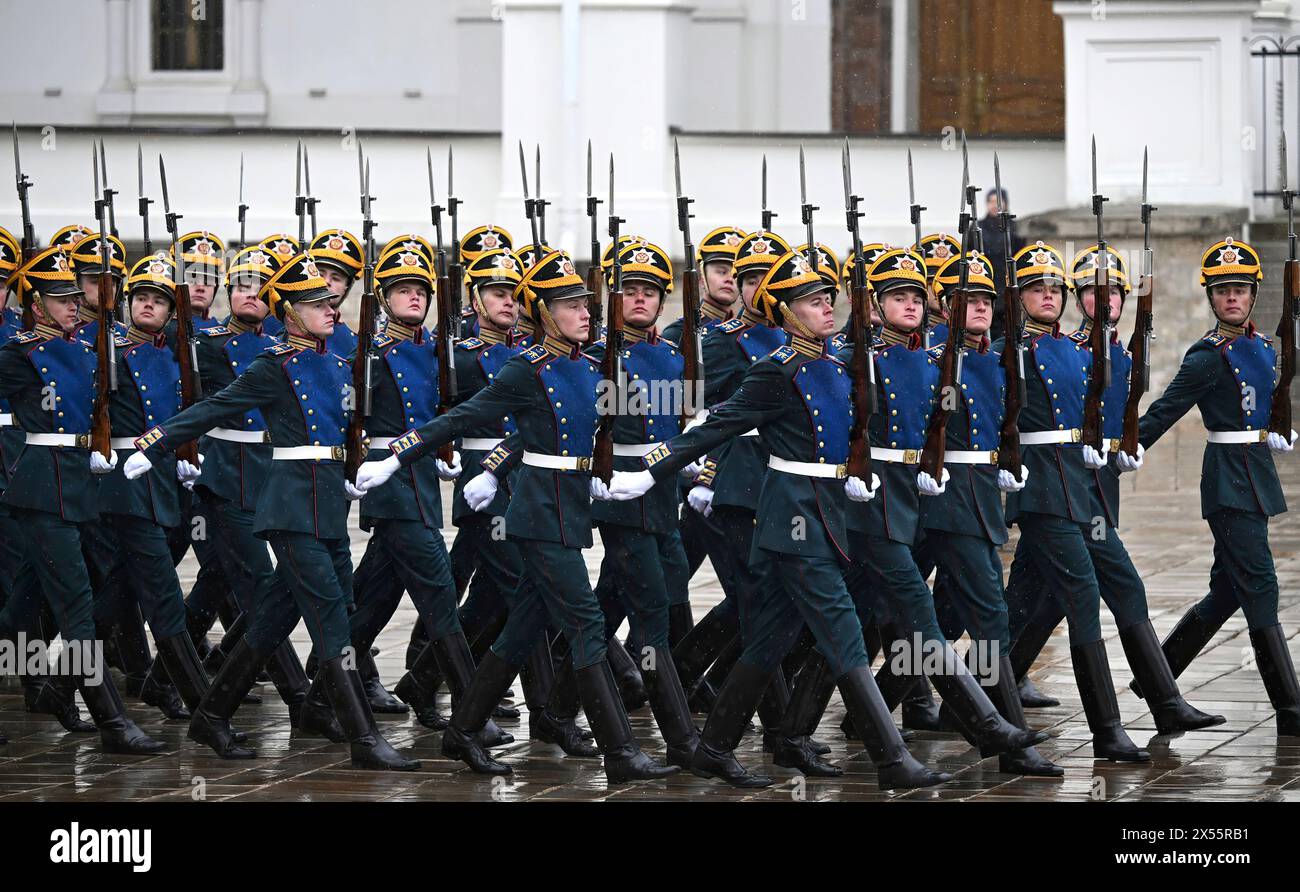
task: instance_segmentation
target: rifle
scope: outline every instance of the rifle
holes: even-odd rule
[[[307,212],[310,218],[311,226],[311,238],[314,243],[318,233],[316,208],[320,201],[312,195],[310,179],[309,154],[305,144],[302,148],[303,166],[303,173],[306,195],[305,199]]]
[[[1000,434],[998,467],[1011,473],[1013,477],[1019,479],[1022,467],[1018,419],[1026,398],[1022,333],[1023,321],[1017,271],[1012,249],[1011,221],[1015,217],[1007,211],[1002,195],[999,160],[995,151],[994,158],[995,186],[997,195],[999,227],[1003,235],[1005,258],[1003,301],[1005,309],[1005,335],[1001,361],[1005,382],[1004,416]]]
[[[1148,152],[1144,149],[1142,199],[1140,216],[1144,229],[1144,241],[1141,274],[1134,331],[1129,346],[1132,362],[1128,397],[1124,412],[1124,423],[1120,449],[1133,457],[1137,454],[1139,429],[1139,402],[1150,386],[1150,344],[1153,338],[1153,298],[1154,294],[1153,259],[1150,238],[1151,213],[1157,209],[1148,202]]]
[[[448,151],[448,205],[447,209],[451,224],[449,279],[450,287],[449,295],[451,303],[448,330],[448,336],[453,342],[459,333],[463,314],[463,305],[462,290],[465,276],[458,225],[458,206],[463,202],[454,196],[454,158],[453,149],[449,144]],[[457,377],[452,374],[449,391],[453,402],[457,395]]]
[[[922,256],[921,241],[921,212],[927,208],[918,204],[915,197],[914,179],[912,155],[909,147],[907,153],[908,171],[909,205],[910,220],[914,231],[914,249],[918,256]]]
[[[174,305],[176,320],[176,344],[180,378],[181,397],[180,406],[182,410],[195,402],[201,390],[197,353],[197,343],[193,328],[189,287],[186,280],[183,247],[180,243],[178,221],[183,216],[171,211],[163,156],[159,155],[160,178],[166,224],[171,239],[176,273],[176,288],[174,294]],[[177,458],[198,465],[196,442],[191,441],[176,448]]]
[[[351,388],[354,404],[345,436],[345,475],[349,481],[355,483],[357,471],[365,458],[366,449],[365,424],[372,411],[372,386],[374,365],[377,358],[374,351],[374,340],[378,303],[374,285],[375,245],[371,207],[374,199],[370,194],[369,166],[358,140],[358,168],[361,212],[363,220],[362,235],[364,262],[362,277],[362,292],[358,328],[358,350],[353,362]]]
[[[306,251],[306,243],[305,238],[307,199],[302,190],[302,166],[303,146],[300,139],[297,145],[295,182],[295,214],[298,220],[298,243],[302,250]]]
[[[587,345],[592,344],[599,339],[602,320],[602,308],[601,297],[603,289],[603,274],[601,266],[601,250],[597,223],[598,206],[601,202],[593,191],[592,143],[588,139],[587,152],[587,188],[586,211],[590,223],[591,239],[591,262],[586,275],[586,288],[591,294],[588,300],[589,324]]]
[[[454,340],[459,321],[459,310],[452,307],[448,257],[443,246],[443,238],[441,220],[441,209],[436,203],[430,153],[427,152],[431,206],[435,231],[438,272],[436,292],[436,324],[437,338],[435,349],[438,365],[439,402],[436,414],[441,415],[450,410],[454,400]],[[455,455],[451,442],[439,447],[438,457],[450,465]]]
[[[846,475],[860,478],[869,486],[871,481],[871,462],[868,421],[877,410],[874,343],[871,338],[870,320],[859,220],[864,214],[857,209],[862,198],[852,193],[852,185],[849,142],[846,136],[842,153],[842,167],[847,227],[850,234],[854,261],[851,272],[850,298],[851,302],[850,329],[852,348],[849,365],[852,391],[851,396],[854,414],[849,436],[850,446]]]
[[[683,323],[680,347],[683,358],[683,371],[684,397],[682,417],[683,430],[702,404],[704,377],[702,365],[702,344],[699,326],[701,306],[699,273],[696,266],[696,253],[690,231],[690,219],[694,216],[689,209],[694,200],[683,195],[678,141],[674,138],[674,162],[678,223],[683,239],[684,265],[682,280]]]
[[[117,390],[114,318],[115,286],[110,265],[111,261],[107,228],[107,209],[113,193],[106,182],[100,187],[100,169],[96,147],[92,140],[92,167],[95,193],[94,210],[99,229],[99,238],[101,269],[98,278],[98,306],[97,310],[98,328],[95,341],[97,368],[91,426],[91,449],[99,453],[108,461],[112,459],[110,407],[112,392]]]
[[[1287,213],[1289,254],[1284,266],[1283,277],[1283,307],[1276,334],[1279,340],[1280,371],[1272,396],[1269,430],[1282,436],[1290,443],[1290,433],[1293,428],[1291,398],[1291,387],[1295,375],[1297,345],[1300,340],[1300,264],[1297,260],[1297,236],[1294,225],[1293,200],[1297,193],[1287,189],[1286,143],[1284,134],[1282,146],[1282,202]]]
[[[142,147],[138,142],[137,150],[138,198],[138,213],[142,222],[145,257],[151,256],[153,252],[149,229],[149,207],[154,201],[146,197],[144,189]],[[241,198],[242,196],[242,157],[241,159]]]
[[[519,141],[519,155],[525,210],[525,214],[530,223],[533,247],[535,256],[534,263],[541,260],[543,244],[539,236],[537,213],[537,200],[529,197],[526,163],[522,142]]]
[[[1095,135],[1092,140],[1092,212],[1096,220],[1098,249],[1094,277],[1094,310],[1088,346],[1092,354],[1092,368],[1088,377],[1084,408],[1084,416],[1081,442],[1094,448],[1098,452],[1102,451],[1102,421],[1101,402],[1105,391],[1111,384],[1110,340],[1111,326],[1109,307],[1110,282],[1108,249],[1103,234],[1103,204],[1108,199],[1099,193],[1097,183]]]
[[[605,349],[601,364],[601,373],[609,388],[606,394],[611,409],[600,416],[596,430],[592,462],[592,474],[608,485],[613,474],[613,446],[614,428],[621,403],[622,382],[623,316],[622,267],[619,249],[619,226],[624,220],[616,216],[614,198],[614,159],[611,153],[609,171],[608,230],[614,249],[612,253],[612,283],[608,292],[606,316],[608,321]]]
[[[765,153],[762,157],[761,176],[761,231],[770,233],[773,218],[779,214],[768,210],[767,179],[767,161]]]
[[[545,209],[551,203],[541,198],[541,183],[540,144],[535,146],[535,178],[534,183],[535,205],[540,241],[535,243],[539,245],[546,243]]]
[[[12,126],[16,188],[20,205],[22,226],[21,243],[22,256],[19,265],[20,267],[38,253],[30,213],[28,191],[34,183],[22,170],[17,129],[15,122]],[[22,313],[22,323],[24,330],[31,331],[35,324],[30,305],[22,303],[21,284],[18,289]]]
[[[246,245],[246,214],[249,207],[244,201],[243,193],[244,179],[244,158],[241,151],[240,161],[239,184],[239,202],[237,210],[237,218],[239,226],[239,238],[237,250],[242,250]]]

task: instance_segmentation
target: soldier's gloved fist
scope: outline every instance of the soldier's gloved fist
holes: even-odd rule
[[[1108,442],[1103,441],[1103,449],[1099,452],[1091,446],[1085,444],[1082,450],[1084,463],[1087,468],[1096,470],[1105,467],[1108,461]]]
[[[199,464],[194,464],[184,460],[177,460],[176,473],[177,478],[182,484],[191,483],[199,477],[201,473],[202,456],[198,457]]]
[[[118,459],[115,450],[110,450],[110,459],[105,459],[99,452],[91,450],[89,462],[91,472],[95,474],[105,474],[110,472],[116,467]]]
[[[441,480],[446,481],[454,480],[459,477],[462,471],[460,460],[460,454],[457,450],[452,453],[452,464],[447,464],[440,459],[436,459],[437,474]]]
[[[609,501],[611,497],[609,489],[601,478],[593,476],[590,482],[590,492],[592,500],[605,501]]]
[[[650,471],[624,472],[615,471],[608,489],[610,498],[619,501],[636,499],[648,492],[656,483]]]
[[[875,495],[881,483],[877,475],[872,474],[872,482],[869,489],[866,484],[860,477],[852,476],[848,477],[845,482],[845,490],[847,497],[851,500],[858,502],[870,501]]]
[[[400,462],[396,456],[391,456],[379,461],[369,461],[362,463],[357,472],[356,481],[356,488],[364,493],[385,483],[400,467]]]
[[[344,486],[346,498],[351,501],[360,500],[365,494],[364,492],[345,479]]]
[[[919,472],[917,476],[917,485],[920,495],[933,496],[941,495],[945,490],[946,484],[950,478],[949,470],[945,466],[941,473],[941,481],[936,482],[932,475],[923,471]]]
[[[1018,492],[1024,489],[1027,482],[1028,473],[1028,469],[1022,465],[1020,469],[1020,477],[1019,481],[1009,470],[998,470],[998,486],[1000,491],[1005,492]]]
[[[702,472],[704,468],[705,458],[700,458],[683,467],[679,473],[683,477],[689,479],[694,479],[698,474]]]
[[[1136,471],[1142,467],[1144,460],[1144,447],[1138,443],[1136,456],[1131,455],[1121,449],[1117,454],[1116,459],[1118,470],[1122,473]]]
[[[1271,432],[1267,435],[1267,444],[1270,450],[1274,453],[1287,453],[1292,451],[1297,438],[1297,432],[1293,429],[1290,434],[1290,438],[1289,443],[1286,438],[1279,434]]]
[[[124,464],[124,476],[129,480],[133,480],[142,476],[150,470],[152,466],[152,462],[144,453],[137,451],[127,458]],[[94,454],[96,453],[92,453],[92,463]]]
[[[462,491],[463,496],[467,504],[476,512],[485,510],[493,501],[499,488],[499,482],[493,473],[483,472],[467,482]]]
[[[714,490],[708,486],[696,485],[687,493],[687,500],[690,507],[704,516],[709,517],[713,513],[712,505]]]

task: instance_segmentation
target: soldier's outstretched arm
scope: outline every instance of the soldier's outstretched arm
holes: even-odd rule
[[[137,449],[148,455],[165,452],[194,439],[211,429],[239,419],[248,409],[265,407],[274,401],[278,393],[277,386],[283,388],[283,373],[276,358],[268,354],[256,358],[250,365],[247,371],[217,393],[196,403],[141,435],[136,442]]]
[[[789,385],[780,367],[772,362],[760,361],[752,366],[731,398],[713,407],[706,421],[653,450],[642,460],[657,481],[676,473],[696,459],[735,437],[779,417],[784,412],[785,392]]]
[[[1220,361],[1216,353],[1193,346],[1187,353],[1175,377],[1158,399],[1150,405],[1139,421],[1139,441],[1144,449],[1148,449],[1194,405],[1210,390],[1214,382],[1215,364]]]

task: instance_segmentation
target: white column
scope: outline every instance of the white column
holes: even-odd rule
[[[129,123],[133,101],[133,86],[130,78],[129,55],[129,24],[130,0],[106,0],[105,36],[106,42],[106,80],[96,99],[96,111],[104,123]]]
[[[226,22],[227,34],[237,34],[233,55],[237,66],[234,83],[228,106],[235,126],[246,126],[264,123],[267,111],[266,87],[262,79],[261,39],[262,19],[262,0],[238,0],[237,8],[227,8],[237,18]],[[228,39],[227,47],[234,43]]]
[[[1090,141],[1097,137],[1099,188],[1116,199],[1135,199],[1140,192],[1143,147],[1150,147],[1152,195],[1164,203],[1207,204],[1241,207],[1250,204],[1250,153],[1243,151],[1244,128],[1248,125],[1247,36],[1260,0],[1057,0],[1052,9],[1063,19],[1066,74],[1066,200],[1072,205],[1084,205],[1090,197]]]
[[[909,131],[909,62],[911,55],[911,0],[892,0],[890,75],[890,130],[895,133],[905,133]]]

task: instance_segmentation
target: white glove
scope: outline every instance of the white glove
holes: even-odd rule
[[[709,517],[713,513],[712,504],[714,491],[711,487],[696,485],[687,493],[687,500],[690,507],[705,517]]]
[[[636,499],[648,492],[655,484],[652,474],[648,471],[624,472],[615,471],[608,490],[610,499],[621,501]]]
[[[1103,449],[1099,452],[1089,445],[1084,445],[1082,450],[1083,454],[1083,460],[1086,467],[1095,470],[1105,467],[1108,461],[1108,454],[1109,442],[1103,438]]]
[[[1020,477],[1019,481],[1009,470],[999,470],[997,483],[1000,491],[1005,492],[1019,492],[1027,485],[1028,469],[1022,465],[1020,469]]]
[[[463,489],[462,494],[467,504],[476,512],[485,510],[493,501],[499,488],[499,482],[493,473],[483,472],[467,482]]]
[[[142,476],[150,470],[152,466],[152,462],[143,452],[137,451],[127,458],[124,464],[124,476],[129,480],[133,480]],[[93,469],[93,457],[94,453],[92,453],[92,471]]]
[[[941,482],[936,482],[932,476],[924,471],[918,472],[917,479],[917,486],[920,495],[931,496],[937,496],[943,494],[950,476],[948,469],[944,467],[941,474]]]
[[[1142,467],[1144,460],[1144,447],[1139,443],[1137,447],[1137,453],[1135,457],[1121,450],[1116,455],[1117,467],[1120,473],[1136,471]]]
[[[590,483],[590,492],[592,500],[607,501],[611,499],[610,491],[602,479],[596,476],[592,476]]]
[[[194,464],[184,460],[178,460],[176,467],[176,474],[177,478],[182,484],[191,483],[200,476],[203,458],[200,454],[198,457],[198,464]]]
[[[683,467],[679,473],[683,477],[689,479],[694,479],[698,474],[702,472],[704,468],[705,459],[703,457]]]
[[[873,499],[880,485],[879,477],[873,473],[870,489],[861,478],[852,475],[846,479],[844,488],[849,499],[858,502],[865,502]]]
[[[356,479],[356,488],[364,493],[381,485],[400,469],[400,462],[396,456],[391,456],[382,460],[376,461],[369,461],[362,463],[357,472]]]
[[[440,459],[435,459],[437,474],[440,480],[447,481],[454,480],[461,475],[462,470],[460,459],[460,454],[457,450],[452,452],[452,463],[448,464]]]
[[[93,474],[105,474],[110,472],[116,467],[118,460],[116,450],[110,450],[110,458],[106,459],[97,451],[91,450],[89,462],[90,469]]]
[[[1297,438],[1297,432],[1293,429],[1290,434],[1290,441],[1288,442],[1282,435],[1271,432],[1267,435],[1267,444],[1270,450],[1274,453],[1288,453],[1292,451]]]
[[[361,499],[366,494],[360,489],[359,489],[350,482],[345,479],[344,486],[346,498],[350,501],[356,501]]]

